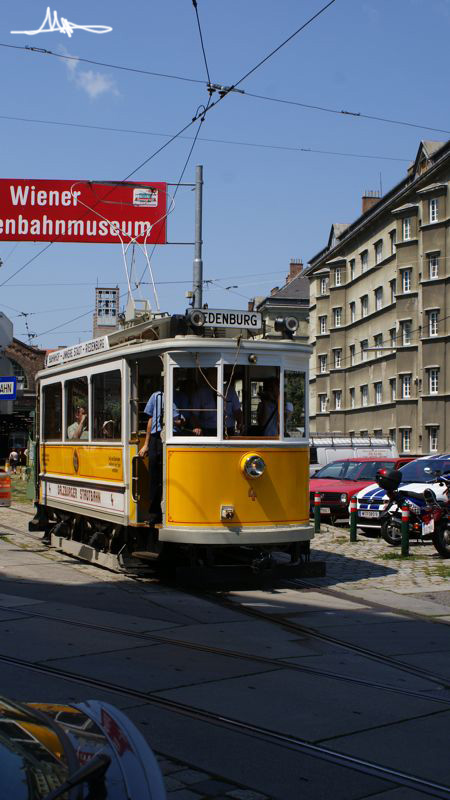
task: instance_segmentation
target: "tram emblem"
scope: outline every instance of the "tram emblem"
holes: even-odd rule
[[[79,465],[79,459],[78,454],[76,448],[73,453],[73,465],[75,473],[78,473]]]
[[[257,496],[256,493],[252,487],[248,490],[248,496],[252,499],[250,500],[255,501]]]

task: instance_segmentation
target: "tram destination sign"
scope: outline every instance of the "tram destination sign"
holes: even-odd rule
[[[261,313],[252,311],[226,310],[222,309],[198,309],[204,317],[204,325],[210,327],[243,328],[253,330],[259,330],[262,326],[262,317]]]
[[[0,399],[7,400],[15,399],[17,390],[17,376],[7,376],[5,377],[0,377]]]
[[[129,244],[132,240],[142,244],[165,244],[167,240],[166,222],[167,216],[167,183],[99,182],[80,180],[59,180],[9,179],[1,178],[0,183],[0,241],[40,241],[86,243],[120,243]]]
[[[48,354],[45,363],[46,367],[54,366],[86,356],[93,355],[103,352],[109,349],[109,341],[108,336],[104,336],[61,349]]]

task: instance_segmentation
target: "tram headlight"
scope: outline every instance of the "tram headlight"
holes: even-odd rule
[[[247,477],[253,478],[257,478],[261,476],[265,471],[266,465],[262,457],[257,454],[246,454],[241,460],[241,468],[244,473]]]

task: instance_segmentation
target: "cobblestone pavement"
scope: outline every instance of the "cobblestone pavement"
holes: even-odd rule
[[[195,769],[191,769],[181,762],[156,754],[164,779],[168,800],[226,800],[270,800],[269,796],[244,787],[240,788],[223,779]]]
[[[349,528],[322,525],[321,531],[312,542],[313,559],[326,561],[326,577],[312,580],[315,586],[344,588],[348,593],[353,590],[378,589],[400,594],[427,595],[433,594],[433,601],[448,605],[450,614],[450,559],[443,559],[438,554],[431,543],[410,542],[410,557],[402,559],[400,548],[390,547],[382,538],[365,536],[359,529],[356,542],[350,542]],[[441,598],[437,599],[434,593],[444,592]]]

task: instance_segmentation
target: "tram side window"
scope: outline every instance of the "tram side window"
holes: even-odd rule
[[[62,440],[62,385],[58,383],[45,386],[43,389],[43,430],[44,440]]]
[[[70,440],[87,440],[89,436],[88,403],[88,379],[85,377],[80,377],[66,382],[65,386],[66,390],[66,406],[67,438]]]
[[[121,440],[121,377],[119,369],[93,376],[92,381],[93,416],[93,438],[104,440]]]
[[[279,400],[280,372],[278,367],[262,366],[224,365],[224,437],[243,436],[273,437],[279,435]]]
[[[284,424],[285,429],[284,433],[286,437],[297,438],[304,438],[305,432],[305,372],[290,370],[285,370],[284,375],[285,421]]]

